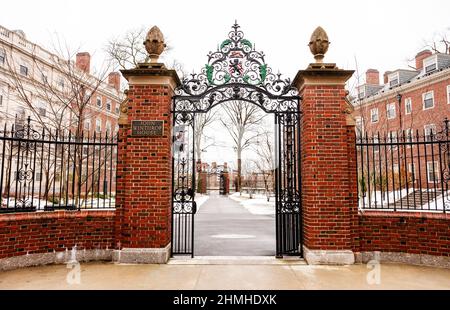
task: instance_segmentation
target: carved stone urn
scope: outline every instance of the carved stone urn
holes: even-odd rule
[[[316,63],[323,63],[323,60],[325,55],[328,50],[330,42],[329,42],[327,34],[323,28],[319,26],[319,27],[316,28],[311,37],[309,45],[311,52],[314,56]]]
[[[160,29],[156,26],[155,26],[151,28],[147,34],[146,39],[144,42],[144,45],[148,54],[149,54],[150,61],[151,63],[155,63],[157,62],[159,57],[165,49],[166,45],[164,41],[164,37]]]

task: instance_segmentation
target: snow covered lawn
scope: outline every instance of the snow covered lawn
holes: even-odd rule
[[[240,193],[236,193],[229,196],[229,198],[239,203],[251,213],[259,215],[275,215],[275,202],[273,198],[267,203],[267,196],[258,194],[254,194],[252,199],[250,199],[248,194],[244,194],[240,195]]]

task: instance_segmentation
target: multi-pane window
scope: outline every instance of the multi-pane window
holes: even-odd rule
[[[65,82],[63,77],[59,77],[58,82],[57,80],[57,85],[61,88],[59,89],[64,89],[65,85]]]
[[[84,123],[84,130],[88,130],[89,131],[91,126],[90,125],[90,120],[86,120]]]
[[[387,112],[387,119],[394,119],[396,116],[396,112],[395,103],[389,103],[391,104],[387,104],[386,108]]]
[[[405,114],[411,114],[412,112],[412,102],[411,98],[407,98],[405,101]]]
[[[106,130],[108,135],[112,134],[111,133],[111,123],[112,122],[108,121],[106,123]]]
[[[0,106],[3,106],[3,94],[0,93]]]
[[[47,84],[48,82],[48,76],[47,72],[43,71],[42,71],[41,75],[41,79],[42,83]]]
[[[450,85],[448,85],[447,88],[447,103],[450,104]]]
[[[428,92],[423,94],[423,109],[429,109],[434,107],[434,92],[432,91]]]
[[[115,106],[115,113],[118,114],[119,114],[120,110],[119,109],[119,104],[116,103]]]
[[[410,128],[409,128],[405,130],[405,139],[407,143],[409,143],[413,141],[413,130]]]
[[[374,123],[378,122],[379,121],[379,117],[378,108],[375,108],[371,110],[371,122]]]
[[[394,87],[398,85],[399,83],[399,82],[398,78],[394,78],[396,79],[392,79],[389,83],[390,88],[391,87]]]
[[[98,107],[102,107],[102,100],[101,96],[97,96],[96,101],[97,108]]]
[[[101,131],[101,121],[102,120],[98,119],[96,121],[96,131],[100,133]]]
[[[431,183],[439,181],[439,174],[438,163],[436,162],[427,162],[427,178],[429,183]]]
[[[396,131],[390,131],[388,135],[388,141],[393,144],[398,142],[398,138],[397,133]],[[394,149],[397,148],[397,145],[392,145],[393,150]]]
[[[437,68],[437,61],[436,57],[434,57],[424,60],[425,73],[430,73],[436,70]]]
[[[434,137],[436,134],[436,125],[434,124],[429,124],[424,126],[424,132],[426,140],[426,141],[430,141],[432,139],[432,135]]]
[[[42,117],[45,117],[46,115],[46,103],[42,102],[38,105],[37,110],[38,114]]]
[[[0,49],[0,65],[4,65],[6,61],[6,54],[4,50]]]
[[[20,65],[20,74],[24,76],[28,76],[28,67],[25,65]]]
[[[111,111],[111,108],[112,104],[110,99],[107,99],[106,102],[106,107],[107,111]]]

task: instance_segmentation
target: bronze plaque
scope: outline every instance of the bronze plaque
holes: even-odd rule
[[[132,136],[135,137],[159,137],[163,136],[163,128],[164,122],[162,121],[142,121],[134,120],[136,121],[132,121]]]

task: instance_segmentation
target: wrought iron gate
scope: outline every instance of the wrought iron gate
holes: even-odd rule
[[[213,108],[230,101],[251,102],[267,113],[273,114],[275,119],[276,167],[275,171],[276,187],[276,257],[287,255],[302,255],[301,179],[300,174],[300,116],[298,91],[292,85],[290,79],[282,79],[280,74],[274,74],[271,69],[265,62],[263,53],[255,50],[254,45],[244,37],[239,25],[235,23],[227,39],[223,41],[216,52],[209,52],[207,63],[200,74],[193,74],[188,78],[184,78],[181,86],[176,89],[172,107],[173,119],[173,168],[172,255],[194,255],[194,220],[196,211],[195,194],[196,190],[194,133],[196,114],[206,113]]]

